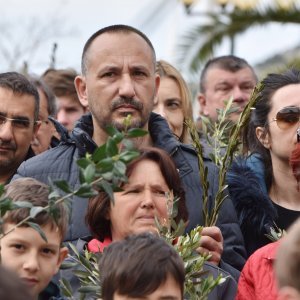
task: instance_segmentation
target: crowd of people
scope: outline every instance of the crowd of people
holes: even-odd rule
[[[0,183],[4,185],[4,197],[16,203],[27,202],[27,206],[7,211],[3,216],[0,254],[3,267],[18,274],[29,289],[32,299],[63,299],[59,287],[59,280],[65,272],[58,272],[62,262],[68,260],[68,242],[82,246],[78,251],[103,252],[100,262],[102,299],[185,299],[184,284],[185,272],[183,262],[174,248],[157,235],[157,222],[164,224],[170,222],[169,208],[175,198],[178,211],[175,221],[184,221],[186,234],[199,225],[203,226],[197,254],[207,256],[204,274],[223,275],[226,281],[217,286],[208,296],[209,300],[252,299],[300,299],[300,286],[296,278],[300,269],[299,226],[296,222],[300,214],[300,101],[297,94],[300,90],[300,70],[289,68],[286,72],[267,75],[260,84],[253,68],[244,59],[230,55],[210,59],[201,71],[198,99],[200,106],[199,118],[195,120],[201,139],[201,115],[216,123],[219,110],[232,98],[235,109],[228,117],[234,123],[252,96],[256,98],[249,120],[241,135],[244,150],[228,169],[225,193],[227,197],[220,208],[215,226],[204,226],[202,197],[205,192],[199,172],[198,159],[186,122],[193,119],[192,100],[188,85],[178,70],[167,61],[157,60],[154,47],[146,35],[134,27],[123,25],[113,25],[98,30],[88,39],[83,48],[80,74],[72,69],[48,69],[40,76],[26,76],[13,71],[0,74]],[[129,181],[121,183],[118,190],[113,193],[114,202],[106,190],[87,200],[77,195],[73,196],[68,210],[62,205],[56,206],[57,213],[41,212],[33,215],[31,207],[47,207],[50,183],[57,179],[66,181],[73,190],[80,186],[80,175],[77,160],[93,152],[108,141],[108,125],[121,131],[129,128],[123,121],[129,114],[132,118],[129,127],[147,130],[149,134],[132,140],[140,155],[127,165],[126,174]],[[219,188],[219,170],[204,148],[203,159],[208,183],[208,207],[212,207]],[[275,230],[289,232],[274,244],[268,236]],[[44,235],[40,234],[32,224],[38,224]],[[70,282],[77,287],[78,281],[71,277]],[[32,222],[17,225],[26,218]],[[251,94],[256,86],[260,86],[256,94]],[[23,294],[13,299],[25,299]]]

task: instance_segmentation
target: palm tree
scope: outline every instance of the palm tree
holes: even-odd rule
[[[273,6],[269,5],[264,7],[261,5],[257,5],[253,8],[242,9],[241,7],[236,6],[229,12],[224,9],[218,13],[213,12],[207,14],[209,21],[205,24],[198,25],[187,32],[183,37],[183,43],[179,47],[179,54],[178,58],[180,66],[184,63],[188,65],[188,69],[194,72],[198,71],[200,66],[209,56],[213,55],[215,48],[223,42],[228,37],[232,42],[236,36],[255,26],[259,26],[267,24],[271,22],[275,22],[284,24],[289,23],[300,24],[300,7],[299,0],[296,0],[288,6],[282,6],[278,4]],[[187,61],[186,59],[187,53],[193,53]],[[231,52],[234,52],[233,42]]]

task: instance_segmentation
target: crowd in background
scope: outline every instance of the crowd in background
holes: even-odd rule
[[[0,183],[5,184],[4,195],[15,201],[28,201],[39,208],[47,205],[49,191],[48,184],[55,179],[65,180],[74,189],[80,187],[80,176],[77,161],[106,143],[109,137],[107,128],[110,124],[121,131],[129,129],[123,119],[131,115],[130,128],[146,129],[149,134],[132,140],[140,155],[127,165],[126,174],[128,181],[120,182],[118,190],[113,192],[114,202],[105,188],[87,201],[77,195],[72,198],[69,217],[63,206],[58,208],[58,219],[53,221],[51,213],[45,212],[33,215],[27,206],[3,214],[3,232],[10,232],[1,239],[1,264],[6,268],[16,272],[29,287],[32,299],[62,299],[58,279],[65,274],[59,271],[60,264],[67,259],[68,249],[61,242],[71,242],[78,246],[78,251],[104,252],[100,262],[103,299],[181,299],[185,297],[183,263],[177,253],[157,235],[157,220],[165,225],[170,219],[170,206],[176,205],[178,211],[175,221],[184,221],[186,234],[201,224],[201,239],[196,251],[201,255],[209,255],[204,269],[215,278],[221,274],[227,279],[208,295],[208,299],[300,299],[300,250],[299,246],[300,180],[300,70],[289,68],[284,72],[269,74],[259,82],[254,70],[245,59],[230,55],[212,58],[205,65],[199,77],[199,92],[196,99],[200,106],[199,116],[195,122],[202,147],[202,156],[209,185],[207,193],[209,208],[214,205],[220,182],[218,168],[211,158],[211,146],[203,129],[203,117],[216,123],[228,100],[232,100],[232,107],[226,119],[235,125],[251,98],[255,100],[249,117],[240,135],[244,152],[237,154],[227,171],[224,193],[227,197],[220,208],[216,224],[208,225],[204,222],[202,197],[206,193],[199,171],[198,157],[187,122],[193,119],[193,105],[188,85],[178,70],[166,61],[156,59],[155,50],[147,36],[135,28],[125,25],[114,25],[99,29],[84,44],[80,75],[73,69],[49,69],[39,76],[25,76],[16,72],[0,73]],[[29,218],[43,228],[45,239],[29,225],[13,228],[25,218]],[[78,283],[72,274],[66,273],[73,287],[78,287]],[[273,243],[270,237],[275,229],[277,241]],[[21,293],[12,299],[24,299],[25,293]]]

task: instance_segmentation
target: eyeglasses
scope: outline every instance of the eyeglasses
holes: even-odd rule
[[[284,107],[284,108],[277,112],[276,117],[272,119],[272,121],[276,121],[278,127],[283,130],[288,129],[292,127],[296,124],[300,122],[300,107],[290,106],[286,107]]]
[[[29,128],[32,121],[26,119],[18,118],[9,118],[2,115],[0,115],[0,128],[3,125],[8,121],[10,121],[12,123],[12,127],[18,129],[25,129]],[[38,123],[35,120],[34,124]]]

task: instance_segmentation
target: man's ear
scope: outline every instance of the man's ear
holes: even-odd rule
[[[199,92],[197,96],[197,99],[199,103],[199,108],[201,116],[202,115],[209,115],[209,114],[206,109],[207,107],[207,103],[206,98],[204,94]]]
[[[268,132],[266,132],[266,128],[262,127],[257,127],[255,130],[257,138],[266,149],[270,149],[271,144],[270,143],[270,136]]]
[[[74,79],[74,83],[77,93],[78,97],[80,102],[83,107],[88,107],[88,96],[86,88],[86,81],[85,77],[81,76],[76,76],[75,81]]]
[[[59,251],[59,255],[56,268],[56,273],[58,272],[61,265],[64,260],[67,256],[69,252],[67,247],[61,247]]]

